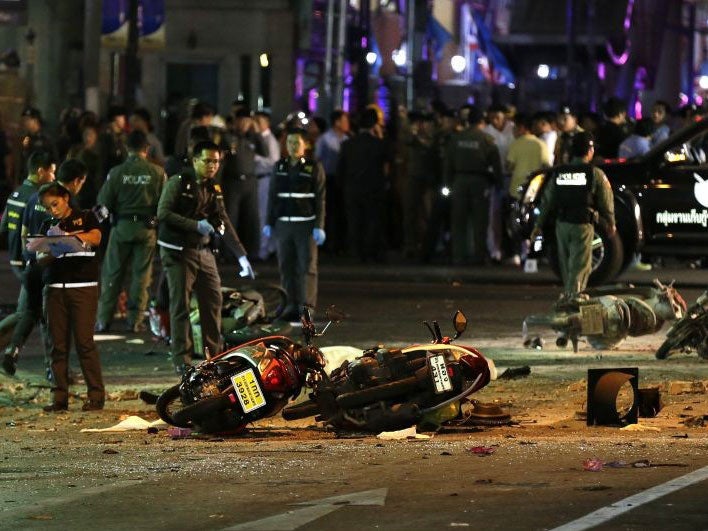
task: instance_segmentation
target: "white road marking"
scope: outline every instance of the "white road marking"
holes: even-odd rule
[[[78,501],[84,501],[87,497],[130,486],[134,486],[143,483],[143,481],[131,480],[99,485],[98,486],[72,490],[71,494],[64,496],[44,499],[22,505],[15,506],[10,509],[4,511],[0,510],[0,517],[6,517],[11,514],[21,512],[27,513],[41,511],[54,506],[72,503]]]
[[[384,506],[388,488],[377,489],[342,495],[316,500],[297,503],[292,505],[308,505],[306,507],[254,521],[240,524],[226,528],[221,531],[292,531],[313,521],[335,511],[344,506]]]
[[[693,472],[654,487],[597,510],[578,519],[567,523],[550,531],[581,531],[589,529],[611,520],[624,513],[669,494],[708,479],[708,465]]]

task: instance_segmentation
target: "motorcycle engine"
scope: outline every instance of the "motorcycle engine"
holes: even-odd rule
[[[182,385],[182,392],[191,398],[190,402],[195,402],[207,398],[219,395],[225,389],[231,385],[230,377],[238,371],[242,369],[242,364],[228,360],[202,363],[188,374]]]

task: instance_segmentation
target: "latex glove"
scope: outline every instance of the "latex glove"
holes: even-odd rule
[[[197,228],[198,232],[204,236],[207,236],[215,232],[214,227],[206,219],[198,220]]]
[[[49,246],[50,250],[50,254],[55,257],[58,257],[73,251],[73,247],[69,244],[61,242],[57,242],[55,243],[50,243]]]
[[[255,274],[253,269],[247,257],[242,255],[238,260],[241,267],[242,268],[238,275],[241,277],[250,277],[251,279],[255,279]]]
[[[324,230],[319,228],[314,228],[312,232],[312,235],[315,242],[317,246],[320,246],[325,242],[326,238],[326,234]]]
[[[269,225],[265,225],[262,230],[262,232],[263,236],[267,238],[271,238],[272,234],[272,227]]]
[[[68,233],[61,229],[59,225],[60,224],[58,224],[49,228],[48,232],[47,230],[47,235],[52,236],[58,236],[67,235]]]

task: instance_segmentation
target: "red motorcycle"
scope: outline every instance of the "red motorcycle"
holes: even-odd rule
[[[285,420],[318,415],[318,419],[336,428],[375,431],[398,429],[418,423],[424,416],[456,403],[485,386],[495,375],[494,364],[475,349],[451,344],[465,329],[467,320],[460,310],[454,316],[455,338],[443,337],[437,323],[425,323],[433,336],[433,343],[397,349],[374,348],[352,361],[346,361],[328,375],[324,370],[325,359],[321,351],[311,344],[314,338],[323,335],[329,325],[341,317],[329,310],[330,321],[321,332],[317,332],[306,308],[302,320],[305,344],[301,345],[284,336],[265,337],[245,343],[188,369],[180,384],[168,389],[158,398],[157,409],[161,418],[172,425],[195,428],[203,432],[233,432],[256,420],[274,415],[282,410]],[[285,407],[289,400],[298,396],[304,385],[312,390],[307,401]]]

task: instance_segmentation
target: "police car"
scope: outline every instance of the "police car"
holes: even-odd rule
[[[706,256],[708,249],[708,164],[705,157],[708,146],[708,116],[698,117],[692,123],[655,146],[643,156],[628,160],[619,159],[596,164],[606,173],[613,188],[617,233],[610,238],[602,226],[596,225],[593,246],[593,268],[590,283],[599,284],[611,281],[625,270],[639,251],[645,259],[655,256],[673,256],[691,258]],[[509,228],[519,237],[528,238],[534,225],[549,170],[531,174],[523,187],[521,200],[512,206]],[[559,272],[555,237],[532,242],[536,251],[546,254],[554,271]],[[546,235],[554,235],[554,220],[550,219],[542,231]]]

